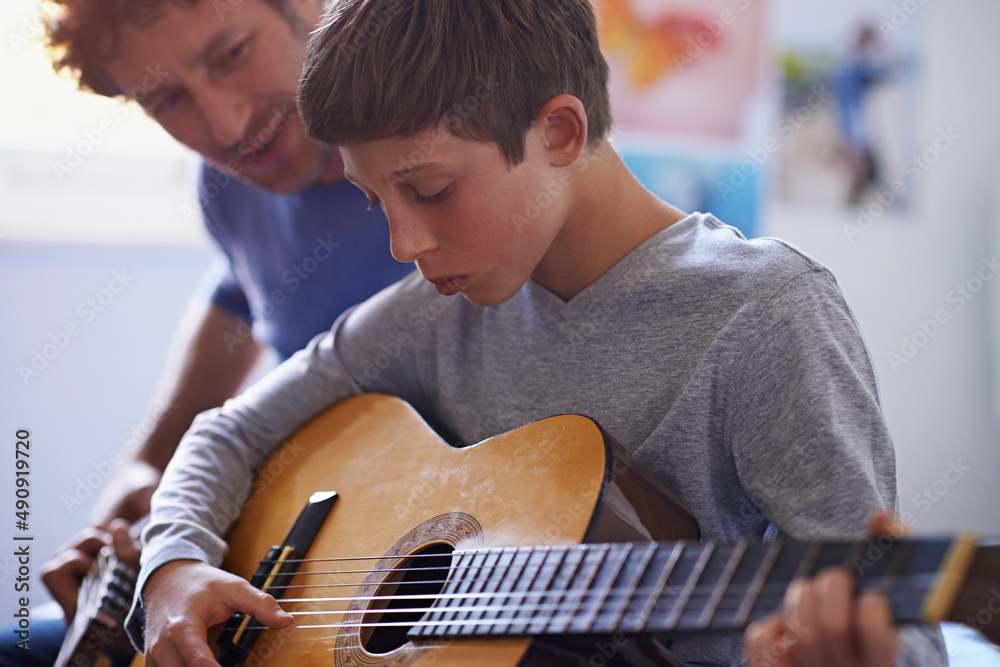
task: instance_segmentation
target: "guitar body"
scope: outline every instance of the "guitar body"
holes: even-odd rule
[[[432,546],[462,548],[578,544],[583,542],[696,538],[695,522],[638,472],[614,456],[614,446],[596,424],[583,416],[569,415],[543,420],[466,448],[449,447],[405,401],[381,395],[364,395],[344,401],[313,420],[275,452],[257,475],[250,500],[228,538],[231,550],[223,568],[249,579],[269,547],[280,542],[313,492],[336,491],[340,496],[307,555],[307,559],[379,557],[375,560],[304,563],[285,598],[372,596],[404,560],[385,555],[417,553]],[[409,643],[381,653],[365,650],[364,628],[297,628],[264,632],[245,664],[367,666],[439,665],[482,665],[555,664],[556,657],[529,639],[458,640],[427,648]],[[292,613],[333,610],[345,613],[297,617],[296,626],[358,622],[368,601],[328,601],[282,603]],[[296,589],[319,582],[336,587]],[[308,574],[347,569],[347,574]]]

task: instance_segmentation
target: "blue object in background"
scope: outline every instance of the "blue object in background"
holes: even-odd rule
[[[752,238],[756,232],[766,177],[767,160],[760,164],[752,159],[749,153],[722,153],[707,151],[683,151],[665,147],[650,147],[626,145],[619,148],[619,152],[625,163],[642,184],[660,198],[687,212],[700,211],[713,214],[720,220],[741,230],[746,237]]]

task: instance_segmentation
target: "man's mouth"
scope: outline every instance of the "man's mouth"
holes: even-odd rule
[[[260,125],[257,130],[251,133],[237,148],[237,156],[245,163],[250,163],[262,153],[272,146],[289,122],[290,107],[283,110],[276,110],[272,113],[268,122]]]

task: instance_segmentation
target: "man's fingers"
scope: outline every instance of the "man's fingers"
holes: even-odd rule
[[[92,558],[96,557],[102,548],[110,543],[110,535],[103,529],[93,526],[89,526],[79,532],[67,543],[58,548],[57,553],[75,550],[90,556]]]
[[[136,538],[132,536],[128,522],[122,519],[116,519],[109,524],[112,542],[116,555],[119,560],[135,569],[139,568],[140,544]]]
[[[58,555],[43,565],[41,572],[42,581],[62,609],[67,623],[72,622],[76,612],[78,592],[82,581],[93,563],[93,559],[89,554],[74,550],[70,550]]]

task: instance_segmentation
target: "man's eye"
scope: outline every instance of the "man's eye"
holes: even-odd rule
[[[175,91],[165,96],[152,108],[151,113],[155,118],[168,112],[179,104],[183,96],[183,91]]]
[[[368,210],[370,211],[376,208],[381,207],[382,203],[378,197],[369,197],[369,201]]]
[[[215,64],[216,67],[224,69],[238,64],[246,55],[248,51],[249,37],[238,43],[221,54]]]

